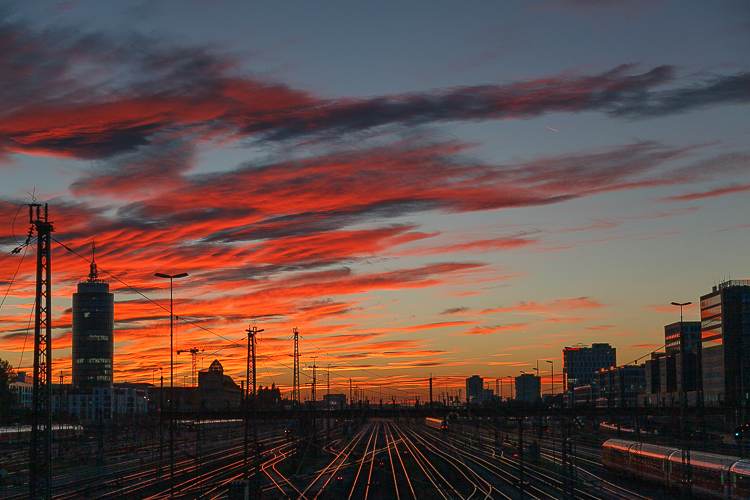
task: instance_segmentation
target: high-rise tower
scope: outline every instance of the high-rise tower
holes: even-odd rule
[[[750,280],[730,280],[713,287],[712,292],[700,297],[702,346],[701,354],[702,370],[702,387],[705,403],[712,405],[723,401],[730,404],[744,407],[748,404],[750,389]]]
[[[73,293],[72,324],[72,372],[73,386],[77,388],[112,387],[113,381],[114,333],[114,295],[109,292],[109,284],[99,281],[95,259],[92,259],[88,280],[78,284],[78,293]]]

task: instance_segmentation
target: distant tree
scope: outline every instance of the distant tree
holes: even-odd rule
[[[9,423],[13,412],[14,402],[14,395],[11,391],[9,386],[10,380],[10,374],[14,367],[6,360],[0,358],[0,424],[5,425]]]

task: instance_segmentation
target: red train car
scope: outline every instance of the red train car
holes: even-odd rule
[[[682,449],[653,445],[617,439],[611,439],[604,443],[602,451],[602,462],[604,466],[619,472],[626,472],[635,476],[659,482],[675,489],[689,487],[693,493],[702,497],[730,500],[750,500],[750,460],[729,456],[694,451],[684,457],[684,465]]]

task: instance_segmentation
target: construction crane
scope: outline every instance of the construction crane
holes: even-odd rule
[[[221,350],[226,348],[243,347],[241,344],[234,343],[236,344],[215,345],[198,347],[194,347],[187,349],[182,349],[175,351],[178,355],[182,353],[190,353],[192,357],[192,367],[191,371],[192,377],[192,385],[193,387],[197,386],[197,357],[199,352]]]

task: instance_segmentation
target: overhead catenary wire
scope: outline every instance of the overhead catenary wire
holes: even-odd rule
[[[23,262],[25,256],[28,250],[28,244],[23,245],[24,251],[22,255],[19,263],[14,274],[9,283],[5,293],[0,304],[1,309],[6,299],[17,276]]]
[[[169,309],[147,296],[143,293],[103,268],[97,266],[99,271],[103,272],[124,286],[166,312],[171,313]],[[215,332],[196,323],[188,320],[183,320],[187,323],[195,327],[203,330],[213,335],[223,339],[229,342],[235,342],[235,341]],[[55,238],[50,238],[68,251],[72,253],[91,265],[91,261],[74,250],[70,248]]]
[[[98,269],[130,290],[166,312],[171,312],[166,307],[160,304],[129,284],[125,282],[115,275],[104,269],[99,266]],[[323,349],[304,337],[301,338],[321,352],[327,355],[351,366],[353,370],[360,371],[381,378],[382,375],[373,371],[357,366],[345,359],[338,356],[334,355]],[[193,326],[225,340],[229,342],[237,342],[200,325],[192,321],[185,320],[183,315],[183,321]],[[51,239],[70,252],[90,264],[89,260],[57,239],[53,237]],[[409,391],[395,387],[390,387],[389,390],[395,390],[407,394],[419,393],[427,395],[427,391],[416,389]],[[288,365],[272,358],[269,359],[286,368],[290,368]],[[278,352],[278,348],[273,348]],[[309,379],[309,376],[305,374]]]
[[[345,359],[338,356],[334,355],[319,347],[301,335],[300,336],[302,339],[330,357],[338,359],[343,362],[348,364],[353,367],[354,370],[358,370],[375,376],[381,379],[382,375],[364,368],[358,367],[349,361]],[[428,391],[420,390],[416,389],[409,391],[401,389],[397,387],[391,387],[387,390],[394,390],[409,394],[417,393],[428,394]]]
[[[23,365],[23,358],[25,351],[25,349],[30,331],[30,327],[32,319],[33,318],[36,306],[36,297],[30,313],[28,322],[27,326],[26,335],[25,335],[18,367],[20,369]]]
[[[665,344],[657,348],[638,358],[630,362],[626,363],[626,365],[633,364],[637,363],[640,360],[650,355],[659,351],[660,349],[665,348],[667,344],[665,342]]]

